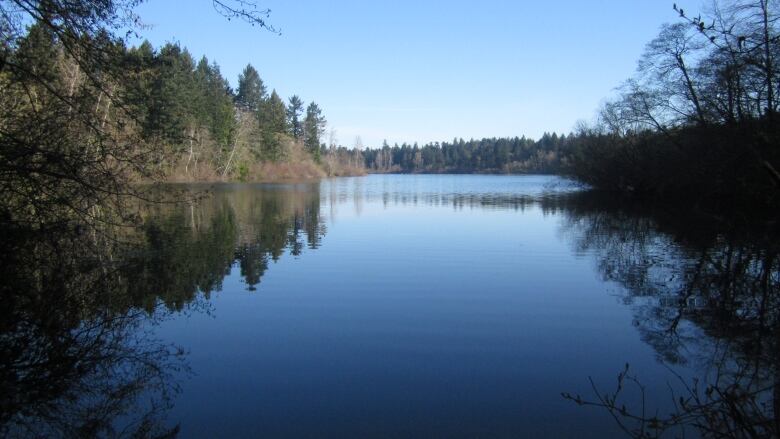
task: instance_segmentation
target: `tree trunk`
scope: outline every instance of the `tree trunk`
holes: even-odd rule
[[[237,148],[237,144],[238,142],[236,138],[232,150],[225,168],[223,172],[222,177],[225,178],[230,168],[231,163],[234,155]]]
[[[189,175],[189,173],[188,168],[193,156],[193,138],[194,134],[191,129],[190,131],[189,140],[189,154],[187,162],[185,165],[185,175]]]
[[[706,121],[703,110],[701,106],[696,92],[692,80],[689,75],[688,70],[683,59],[681,55],[677,55],[677,59],[678,65],[684,77],[686,83],[686,87],[691,96],[691,99],[695,107],[697,118],[700,124],[705,125]]]

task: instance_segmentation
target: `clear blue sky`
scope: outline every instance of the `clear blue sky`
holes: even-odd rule
[[[358,135],[366,146],[378,146],[384,138],[391,143],[451,140],[455,137],[471,138],[524,135],[538,139],[545,131],[569,132],[580,119],[591,120],[601,101],[632,73],[645,44],[655,36],[661,24],[677,20],[670,0],[562,0],[558,1],[484,0],[479,2],[408,0],[383,1],[259,0],[273,12],[269,21],[283,31],[280,37],[239,22],[225,20],[213,10],[211,0],[149,0],[137,9],[144,22],[152,27],[142,32],[156,47],[173,40],[187,47],[197,59],[203,54],[217,61],[232,85],[247,62],[255,66],[269,88],[275,88],[284,99],[296,93],[307,103],[314,100],[321,106],[340,143],[351,147]],[[677,4],[692,12],[700,9],[701,0],[677,0]]]

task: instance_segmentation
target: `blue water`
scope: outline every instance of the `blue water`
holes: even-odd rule
[[[599,269],[601,250],[578,245],[578,216],[540,201],[580,190],[557,176],[458,176],[374,175],[294,185],[227,185],[215,187],[211,205],[195,206],[197,213],[182,215],[181,227],[189,227],[196,216],[210,217],[207,209],[223,200],[236,217],[239,244],[273,240],[259,225],[269,215],[292,219],[283,239],[300,243],[296,252],[286,243],[275,261],[271,256],[259,282],[248,283],[236,258],[217,291],[203,293],[182,312],[174,312],[153,329],[158,336],[187,350],[192,374],[183,374],[169,419],[180,424],[182,437],[508,437],[618,437],[620,430],[606,411],[577,405],[561,397],[561,391],[592,396],[589,377],[609,390],[627,361],[648,387],[647,404],[665,409],[671,400],[666,383],[675,381],[653,346],[643,341],[636,324],[637,310],[626,302],[626,286],[607,280]],[[294,234],[306,215],[317,216],[316,232]],[[271,196],[278,209],[271,211],[261,200]],[[307,237],[319,236],[313,245]]]

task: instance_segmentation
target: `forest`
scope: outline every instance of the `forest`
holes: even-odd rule
[[[693,205],[706,204],[729,208],[765,208],[776,205],[780,191],[780,145],[777,95],[780,90],[780,35],[777,28],[778,4],[764,0],[738,0],[725,2],[714,2],[700,14],[694,15],[674,5],[677,22],[663,25],[657,37],[648,43],[639,61],[636,74],[619,87],[617,95],[603,105],[594,124],[578,129],[579,145],[573,152],[566,174],[593,187],[618,192],[641,199],[680,200]]]
[[[97,40],[89,43],[100,50],[107,67],[118,69],[114,73],[121,74],[121,80],[107,84],[105,90],[99,90],[93,102],[101,127],[115,125],[144,142],[154,145],[158,154],[149,164],[157,169],[164,178],[176,180],[246,180],[252,171],[254,178],[263,179],[262,171],[255,167],[264,162],[295,162],[305,167],[300,172],[321,176],[317,164],[321,162],[319,145],[326,121],[319,106],[313,102],[306,105],[297,94],[284,101],[275,90],[269,91],[255,68],[249,63],[239,76],[236,90],[232,89],[228,80],[221,74],[219,65],[204,56],[196,61],[186,48],[170,42],[156,50],[147,40],[136,47],[128,47],[121,41],[98,35]],[[36,74],[45,76],[62,89],[50,91],[74,97],[83,84],[87,73],[82,71],[77,61],[68,57],[66,49],[51,30],[39,23],[32,26],[9,55],[12,63],[30,66]],[[112,111],[112,99],[121,99],[123,114]]]
[[[366,169],[371,172],[384,173],[392,172],[409,173],[524,173],[553,174],[562,172],[568,162],[568,157],[575,146],[573,137],[546,133],[537,141],[525,137],[472,139],[468,141],[455,138],[452,142],[430,143],[422,146],[405,144],[389,146],[386,141],[379,149],[369,149],[363,152]]]

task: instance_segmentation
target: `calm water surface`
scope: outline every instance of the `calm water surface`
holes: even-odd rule
[[[420,176],[376,175],[306,184],[196,186],[183,189],[210,192],[210,196],[185,205],[157,206],[146,213],[141,243],[121,270],[123,306],[155,317],[117,329],[117,345],[142,351],[143,366],[106,368],[106,383],[125,376],[137,388],[147,388],[153,375],[146,365],[165,361],[163,346],[175,346],[184,352],[181,362],[156,369],[170,371],[162,380],[172,384],[163,423],[180,427],[181,437],[620,437],[621,430],[605,409],[579,406],[561,396],[562,391],[593,400],[590,377],[598,391],[611,391],[626,363],[646,388],[645,413],[670,414],[683,384],[695,379],[737,382],[750,375],[746,389],[775,382],[775,356],[766,362],[762,352],[776,352],[778,269],[776,241],[765,235],[733,235],[672,212],[643,212],[589,195],[556,176]],[[641,412],[641,396],[632,386],[620,403]],[[156,341],[153,348],[122,338],[139,332]],[[94,345],[88,333],[75,342]],[[95,390],[92,375],[84,389]]]
[[[181,423],[183,436],[357,437],[606,437],[620,432],[605,410],[583,408],[561,398],[562,391],[592,395],[588,377],[610,390],[626,362],[648,387],[647,406],[668,411],[672,397],[666,384],[678,382],[667,367],[686,377],[697,372],[698,341],[670,347],[664,337],[664,306],[657,306],[668,293],[638,294],[629,277],[653,278],[652,269],[670,277],[658,289],[682,282],[662,267],[678,245],[643,223],[597,224],[600,214],[565,198],[576,189],[559,178],[536,176],[385,176],[330,180],[307,185],[236,185],[215,187],[214,199],[181,216],[179,225],[208,235],[221,208],[235,227],[229,247],[238,249],[214,270],[225,276],[199,304],[198,312],[175,314],[156,329],[160,336],[187,349],[193,376],[185,379],[170,418]],[[693,324],[674,337],[699,338],[703,332]]]

